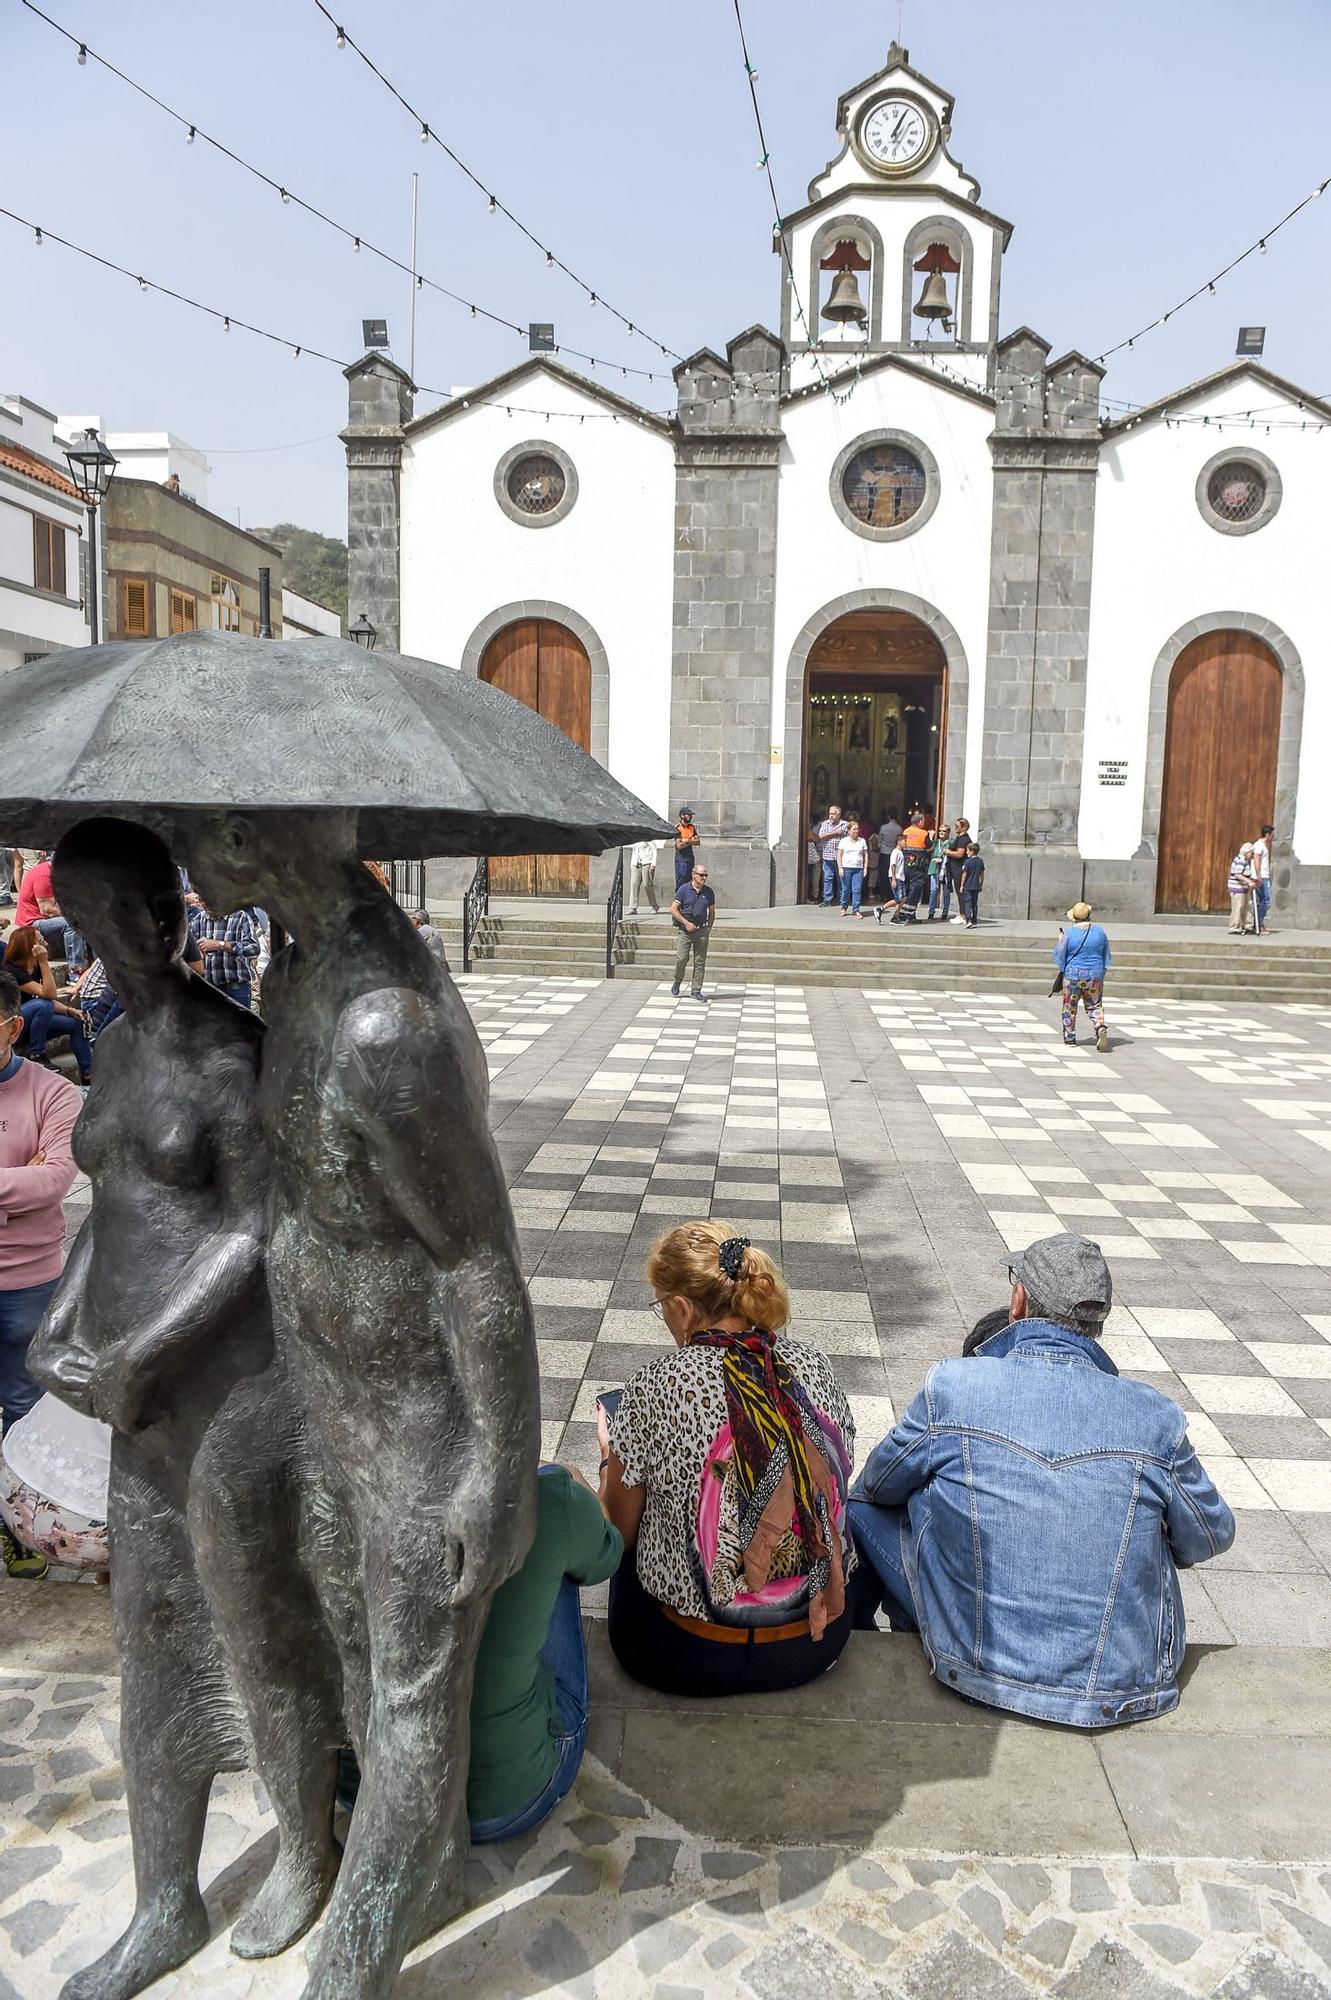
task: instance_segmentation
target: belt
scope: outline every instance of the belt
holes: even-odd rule
[[[711,1642],[734,1645],[763,1644],[810,1636],[810,1626],[808,1618],[777,1626],[734,1627],[696,1619],[680,1613],[672,1607],[661,1603],[660,1608],[669,1621],[694,1636]]]

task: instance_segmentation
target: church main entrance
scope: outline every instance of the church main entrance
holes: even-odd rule
[[[551,721],[585,751],[591,749],[591,668],[586,650],[574,634],[551,620],[525,619],[506,627],[490,640],[480,662],[479,677],[506,692]],[[585,854],[494,857],[490,863],[490,891],[501,896],[587,898],[589,863]]]
[[[912,811],[939,816],[946,810],[943,789],[947,701],[947,669],[943,648],[930,628],[908,611],[873,609],[848,613],[828,627],[811,647],[806,671],[802,796],[805,827],[831,803],[839,803],[846,818],[866,816],[875,828],[893,812],[904,821]]]

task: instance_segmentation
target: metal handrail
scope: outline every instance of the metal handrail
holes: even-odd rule
[[[624,871],[624,850],[620,848],[607,900],[605,954],[606,978],[613,978],[615,970],[615,949],[623,913]]]
[[[424,862],[419,860],[407,861],[395,860],[390,863],[391,880],[393,893],[400,906],[413,912],[425,906],[424,876],[425,872]]]
[[[489,915],[489,882],[488,857],[482,856],[478,860],[472,881],[464,896],[462,914],[462,950],[463,972],[470,973],[472,969],[471,949],[475,934],[481,923]]]

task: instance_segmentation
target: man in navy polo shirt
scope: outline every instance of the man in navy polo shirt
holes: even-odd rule
[[[688,881],[679,886],[671,906],[671,917],[678,933],[672,994],[679,996],[682,982],[692,954],[692,976],[691,999],[703,1000],[702,987],[710,931],[715,915],[715,895],[707,885],[707,868],[700,863],[695,863]]]

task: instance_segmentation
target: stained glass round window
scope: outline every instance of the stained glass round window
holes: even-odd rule
[[[912,452],[901,445],[881,443],[866,447],[851,458],[842,475],[842,493],[847,508],[855,518],[870,528],[890,529],[908,522],[926,501],[927,478],[924,466]]]
[[[1262,472],[1254,465],[1241,459],[1222,463],[1211,473],[1207,488],[1207,496],[1211,509],[1220,520],[1231,524],[1252,521],[1261,510],[1267,497],[1267,484]]]
[[[506,483],[508,495],[515,507],[526,515],[541,516],[551,513],[563,500],[566,490],[566,480],[563,468],[554,458],[543,454],[530,454],[519,459],[509,470]]]

